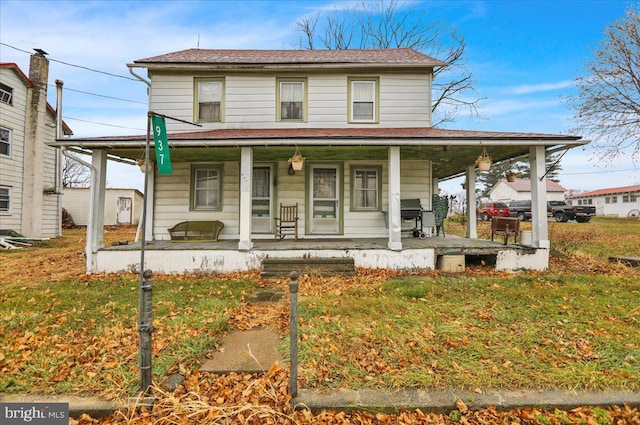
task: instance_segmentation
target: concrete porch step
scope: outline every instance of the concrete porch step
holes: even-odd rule
[[[330,258],[266,258],[262,261],[261,274],[261,278],[281,278],[288,277],[292,271],[296,271],[299,276],[305,275],[318,276],[349,275],[356,275],[354,258],[334,257]]]

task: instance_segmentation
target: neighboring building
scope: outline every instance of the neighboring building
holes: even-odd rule
[[[0,63],[0,229],[16,231],[26,237],[35,238],[47,238],[60,236],[61,232],[60,168],[61,162],[59,150],[45,144],[56,140],[56,113],[46,100],[48,77],[48,62],[43,51],[31,56],[29,74],[28,78],[15,63]],[[72,135],[71,130],[63,123],[64,135]]]
[[[509,182],[503,178],[495,184],[489,192],[489,200],[506,202],[532,199],[531,186],[531,180],[527,179],[517,179],[513,182]],[[546,192],[548,201],[564,201],[567,190],[559,184],[550,180],[546,180]]]
[[[594,205],[596,208],[596,215],[601,216],[626,217],[631,213],[637,217],[640,209],[640,185],[601,189],[568,196],[571,205]]]
[[[434,69],[448,64],[410,49],[352,50],[230,50],[190,49],[135,61],[128,67],[146,69],[150,80],[150,110],[182,121],[166,119],[172,172],[164,175],[156,166],[149,177],[145,238],[156,242],[144,250],[148,267],[166,273],[193,271],[226,272],[259,268],[266,257],[351,257],[358,267],[405,269],[433,269],[441,249],[403,233],[402,199],[418,199],[422,209],[432,210],[439,180],[466,174],[469,187],[475,187],[475,159],[485,150],[496,163],[528,154],[533,176],[543,176],[546,150],[555,146],[568,148],[585,144],[580,136],[432,129],[432,84]],[[108,155],[133,163],[141,157],[146,135],[70,139],[54,144],[91,150],[98,178],[97,194],[103,191]],[[496,245],[490,253],[498,256],[497,269],[547,268],[549,244],[546,215],[533,219],[533,249],[523,251]],[[87,238],[95,238],[87,255],[87,272],[129,270],[137,262],[134,244],[123,248],[102,248],[102,229],[90,227]],[[187,245],[171,243],[169,229],[182,221],[221,221],[224,225],[217,243]],[[275,223],[280,204],[298,205],[300,239],[308,242],[284,240],[274,243]],[[533,188],[533,200],[544,212],[546,184],[540,183]],[[305,159],[302,169],[296,172],[290,159],[298,152]],[[477,238],[476,220],[468,220],[467,238]],[[466,199],[474,205],[475,192],[468,190]],[[472,253],[468,250],[452,248],[446,252]],[[104,202],[104,194],[91,202]]]
[[[136,189],[108,188],[105,194],[104,225],[137,225],[141,216],[143,204],[143,194]],[[75,224],[81,226],[86,226],[88,223],[90,198],[90,188],[63,188],[62,205],[72,217]]]

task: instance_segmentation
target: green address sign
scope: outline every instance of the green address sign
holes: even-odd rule
[[[159,174],[172,174],[172,167],[165,122],[164,117],[152,115],[152,124],[156,157],[156,161],[158,165]]]

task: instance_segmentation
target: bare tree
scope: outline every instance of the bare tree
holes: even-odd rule
[[[477,104],[481,99],[467,96],[475,92],[473,79],[463,60],[466,47],[464,38],[451,26],[429,20],[425,15],[409,3],[392,0],[377,0],[349,3],[345,9],[336,9],[325,15],[325,20],[321,21],[321,13],[298,20],[296,24],[303,37],[300,43],[302,48],[313,49],[319,44],[325,49],[343,49],[358,48],[362,49],[411,48],[448,63],[447,67],[435,67],[434,72],[432,112],[434,112],[433,125],[437,126],[454,120],[455,116],[464,108],[471,115],[478,116]]]
[[[636,8],[629,7],[625,17],[614,22],[605,31],[604,36],[599,45],[593,52],[594,57],[585,64],[584,76],[577,78],[577,95],[569,97],[570,104],[576,111],[575,120],[577,124],[575,131],[593,139],[593,145],[603,155],[599,158],[609,162],[620,157],[630,158],[634,163],[640,159],[640,16]]]
[[[74,160],[64,156],[63,160],[62,181],[63,187],[73,187],[78,188],[90,186],[91,177],[90,170],[85,166]]]

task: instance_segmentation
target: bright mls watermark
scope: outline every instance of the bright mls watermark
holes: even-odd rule
[[[69,418],[69,403],[0,403],[0,423],[4,425],[25,424],[67,425]]]

